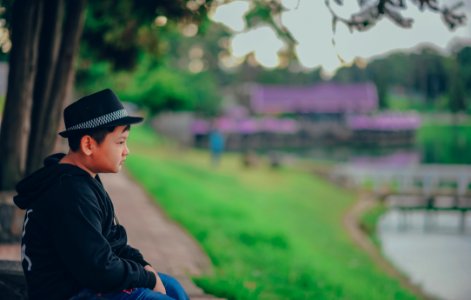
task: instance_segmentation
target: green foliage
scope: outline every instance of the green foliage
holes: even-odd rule
[[[112,66],[110,62],[101,60],[100,61],[96,61],[82,57],[82,53],[88,51],[84,49],[87,47],[81,47],[77,65],[76,70],[75,87],[80,93],[86,94],[90,92],[94,92],[102,89],[105,87],[111,87],[115,84],[113,84]]]
[[[415,95],[402,95],[394,93],[390,93],[387,98],[388,100],[386,105],[390,110],[395,111],[408,111],[413,110],[423,112],[430,111],[434,111],[435,109],[429,105],[425,103],[424,99]]]
[[[423,124],[418,132],[417,138],[423,158],[423,162],[427,163],[439,161],[444,164],[471,164],[471,158],[468,151],[471,149],[471,124],[450,125],[438,124]]]
[[[389,91],[390,87],[396,85],[400,85],[403,83],[397,81],[404,80],[406,81],[411,76],[403,73],[406,73],[403,66],[409,66],[408,57],[401,53],[397,53],[382,59],[377,59],[368,64],[366,67],[358,67],[356,63],[350,67],[342,68],[337,72],[333,79],[340,82],[359,82],[370,81],[374,82],[377,88],[380,109],[387,107]],[[386,73],[385,70],[389,70]]]
[[[467,46],[462,48],[456,53],[455,58],[452,63],[450,68],[451,76],[451,81],[449,95],[449,107],[452,112],[467,111],[471,106],[471,47]]]
[[[285,40],[286,44],[291,51],[293,50],[296,43],[296,41],[289,30],[278,22],[276,19],[280,18],[282,13],[285,9],[280,1],[276,1],[254,0],[249,11],[245,14],[245,20],[249,28],[254,28],[261,25],[267,25],[271,27],[277,34],[281,39]]]
[[[149,58],[145,58],[131,78],[128,77],[128,85],[123,88],[117,87],[117,91],[125,99],[147,108],[154,114],[164,110],[171,110],[175,111],[184,110],[198,111],[202,112],[213,113],[216,109],[218,99],[216,87],[214,81],[208,73],[202,73],[194,74],[170,68],[164,65],[159,65],[153,64]]]
[[[465,111],[468,104],[464,91],[465,83],[471,81],[469,72],[471,64],[467,47],[463,47],[453,56],[447,57],[442,55],[432,48],[423,48],[419,53],[404,53],[400,52],[391,54],[385,57],[373,60],[364,68],[359,68],[355,63],[352,67],[340,69],[334,77],[334,81],[347,82],[372,81],[376,84],[381,108],[395,108],[395,100],[388,97],[396,97],[396,90],[400,89],[403,96],[398,97],[406,98],[418,94],[422,96],[424,104],[422,107],[418,102],[411,103],[410,108],[421,106],[421,110],[434,110]]]
[[[462,79],[464,87],[465,87],[468,94],[470,94],[471,92],[471,46],[467,46],[462,48],[456,53],[456,63],[459,69],[459,77]]]
[[[412,58],[415,62],[412,70],[413,74],[413,83],[417,88],[419,90],[423,92],[427,101],[431,101],[437,97],[437,96],[446,92],[449,78],[447,72],[446,65],[446,58],[434,51],[436,50],[424,48],[419,55],[413,55]]]
[[[182,22],[200,22],[202,28],[207,21],[205,7],[195,2],[188,6],[185,1],[162,1],[158,2],[121,0],[117,2],[103,1],[90,3],[83,35],[77,67],[76,87],[81,93],[89,93],[107,87],[113,88],[121,98],[135,103],[153,114],[166,110],[178,111],[187,110],[212,115],[216,112],[220,99],[219,92],[212,74],[208,72],[192,73],[182,63],[181,59],[188,55],[188,48],[192,45],[187,43],[186,53],[177,53],[179,41],[188,41],[180,34]],[[164,26],[155,26],[154,21],[156,16],[165,16],[169,22]],[[209,5],[211,1],[205,1]]]
[[[467,105],[465,98],[465,91],[464,87],[463,82],[459,76],[456,66],[451,72],[451,80],[449,96],[449,107],[450,111],[455,113],[458,112],[462,112],[466,111]]]
[[[258,72],[256,81],[263,84],[268,84],[291,85],[306,85],[321,81],[320,69],[317,69],[311,72],[305,73],[301,72],[293,73],[286,69],[272,69],[274,70],[259,69]]]
[[[173,70],[160,66],[154,66],[146,59],[139,67],[131,80],[131,82],[126,89],[119,89],[120,94],[125,98],[131,101],[146,107],[153,113],[157,112],[164,109],[175,110],[187,110],[194,107],[194,100],[190,91],[185,84],[185,75],[177,70]]]
[[[410,293],[402,289],[397,281],[388,277],[377,268],[368,257],[354,245],[341,225],[342,216],[354,200],[347,192],[295,167],[285,167],[275,171],[267,166],[248,170],[242,167],[240,157],[226,154],[217,170],[211,167],[208,153],[192,151],[182,152],[170,147],[143,145],[154,138],[151,132],[135,134],[143,128],[135,127],[130,137],[130,145],[133,155],[129,158],[127,166],[133,175],[155,198],[168,214],[183,226],[197,239],[211,259],[214,266],[214,273],[197,278],[196,282],[208,292],[230,299],[415,299]]]
[[[372,241],[373,241],[379,248],[380,244],[377,233],[377,225],[381,217],[387,210],[386,206],[383,204],[376,204],[362,215],[359,221],[361,229],[365,232]]]
[[[189,110],[212,115],[216,112],[219,101],[218,91],[215,82],[210,73],[204,72],[195,74],[171,68],[165,65],[157,63],[156,59],[149,56],[143,55],[135,70],[129,71],[113,71],[110,62],[100,61],[96,63],[89,63],[84,60],[80,61],[83,66],[78,68],[77,79],[79,90],[86,92],[96,91],[106,86],[114,89],[121,98],[134,103],[149,110],[151,115],[166,110],[178,111]]]
[[[103,0],[101,1],[90,1],[87,7],[87,15],[82,38],[82,45],[86,45],[93,52],[90,53],[96,60],[106,60],[112,63],[113,68],[122,69],[129,69],[135,66],[140,53],[144,51],[159,57],[165,53],[160,46],[164,34],[170,26],[158,27],[154,25],[154,19],[158,16],[165,16],[170,22],[192,22],[199,23],[206,18],[206,5],[201,5],[195,10],[186,5],[187,0],[177,1],[119,0],[120,1]],[[205,1],[208,5],[212,1]]]
[[[245,15],[245,19],[247,24],[252,27],[258,25],[260,25],[260,23],[271,23],[272,14],[272,10],[269,6],[261,5],[260,5],[259,1],[253,1],[259,5],[253,5],[252,9]]]

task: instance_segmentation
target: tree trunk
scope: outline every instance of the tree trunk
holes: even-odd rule
[[[61,34],[56,40],[60,40],[60,48],[57,59],[53,72],[53,79],[48,97],[35,99],[34,100],[42,109],[33,112],[32,121],[39,120],[39,127],[35,122],[30,135],[30,143],[27,156],[28,160],[28,166],[27,173],[30,173],[41,166],[42,161],[53,149],[61,119],[62,109],[73,84],[74,73],[74,59],[77,53],[80,38],[83,27],[85,11],[86,0],[74,0],[65,2],[65,21]],[[55,0],[61,2],[63,0]]]
[[[61,36],[62,25],[64,10],[64,0],[48,0],[44,1],[43,20],[43,25],[40,34],[38,57],[38,67],[35,80],[31,118],[31,124],[34,124],[29,137],[26,166],[26,174],[30,174],[40,163],[43,157],[38,155],[41,143],[44,138],[42,134],[46,125],[46,120],[49,116],[47,104],[50,98],[55,68],[57,61]],[[28,154],[34,153],[32,156]]]
[[[14,17],[12,21],[12,48],[9,65],[8,88],[0,135],[0,155],[1,159],[0,170],[0,190],[7,190],[13,189],[18,180],[20,180],[23,174],[25,157],[27,144],[27,137],[29,132],[34,80],[36,71],[37,57],[37,52],[41,22],[42,1],[32,0],[18,0],[14,2],[13,11]]]

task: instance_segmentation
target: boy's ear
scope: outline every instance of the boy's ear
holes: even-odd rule
[[[82,137],[80,143],[80,147],[82,151],[85,155],[89,156],[93,153],[95,148],[96,148],[96,141],[90,136],[88,135],[86,135]]]

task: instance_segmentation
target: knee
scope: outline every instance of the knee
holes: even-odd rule
[[[179,287],[181,286],[177,279],[169,275],[162,273],[159,272],[158,274],[162,281],[165,287],[167,288],[167,286],[171,286],[175,287],[175,286]]]
[[[163,273],[158,273],[158,274],[161,279],[166,290],[168,295],[173,298],[175,299],[184,300],[189,299],[184,289],[178,281],[178,280],[171,276]]]

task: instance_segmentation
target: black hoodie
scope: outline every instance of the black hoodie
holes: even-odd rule
[[[82,289],[87,288],[102,292],[117,291],[137,287],[153,288],[156,281],[154,274],[145,270],[144,266],[148,264],[137,250],[128,245],[125,229],[115,221],[114,211],[111,200],[102,185],[98,176],[94,178],[81,168],[68,164],[57,163],[65,154],[55,154],[45,159],[44,167],[19,182],[16,188],[18,193],[14,200],[15,204],[26,211],[22,241],[22,264],[26,279],[30,299],[68,299]]]

